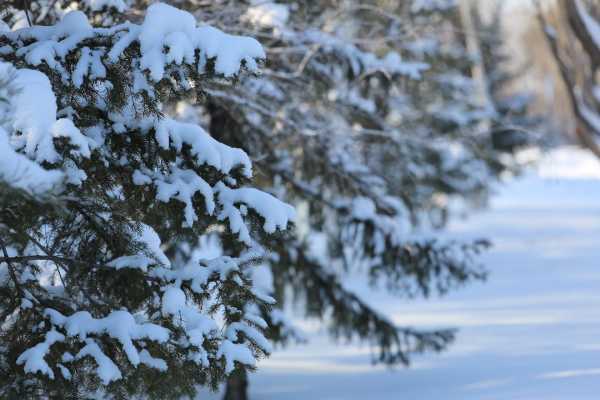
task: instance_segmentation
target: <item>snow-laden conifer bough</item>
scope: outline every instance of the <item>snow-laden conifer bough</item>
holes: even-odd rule
[[[93,28],[83,13],[71,10],[56,26],[34,26],[0,33],[1,126],[0,135],[0,324],[0,398],[57,397],[168,397],[193,396],[198,384],[216,388],[227,376],[254,370],[256,360],[270,353],[265,321],[247,311],[252,303],[271,310],[274,300],[254,289],[245,271],[260,262],[262,247],[292,228],[296,218],[294,208],[261,191],[246,187],[252,176],[251,163],[245,152],[219,143],[198,126],[178,122],[164,116],[161,105],[188,97],[203,99],[205,82],[216,79],[236,84],[241,72],[255,76],[265,55],[260,44],[252,38],[231,36],[211,27],[197,27],[193,15],[164,4],[151,5],[141,25],[126,23],[109,28]],[[212,260],[189,260],[183,268],[173,269],[160,243],[181,239],[195,245],[208,228],[222,230],[222,237],[238,242],[244,251],[237,258],[223,256]]]

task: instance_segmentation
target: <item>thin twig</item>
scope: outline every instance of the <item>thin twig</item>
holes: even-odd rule
[[[12,259],[8,254],[7,249],[4,241],[1,237],[0,240],[0,245],[2,249],[4,256],[4,257],[1,262],[6,262],[8,267],[10,277],[13,282],[15,286],[15,289],[19,292],[19,296],[23,297],[23,291],[19,283],[18,284],[16,273],[12,264]]]
[[[5,252],[5,258],[0,258],[0,262],[18,262],[41,261],[51,261],[56,263],[60,263],[77,265],[99,270],[106,271],[115,271],[115,268],[107,265],[99,264],[73,259],[56,256],[48,255],[17,256],[13,257],[8,257]],[[143,278],[153,282],[160,283],[164,282],[160,278],[156,278],[147,276]]]
[[[24,4],[25,12],[28,23],[30,27],[33,26],[33,25],[30,19],[29,14],[28,5],[27,0],[23,0]]]
[[[10,276],[20,297],[24,297],[24,293],[23,293],[22,289],[18,283],[14,269],[11,261],[8,259],[6,261],[8,268]],[[7,316],[13,313],[14,309],[17,304],[14,298],[12,298],[8,307],[0,315],[0,324],[2,324]],[[5,258],[8,258],[8,254],[5,244],[2,238],[0,238],[0,245],[4,254]]]
[[[306,53],[297,70],[292,76],[297,77],[301,75],[308,62],[313,55],[321,48],[321,44],[318,43],[314,45],[310,51]]]
[[[74,301],[76,302],[76,299],[71,292],[71,291],[64,279],[61,272],[60,271],[60,264],[57,270],[58,274],[61,281],[65,290],[70,298]],[[38,241],[32,236],[26,233],[25,233],[32,242],[45,253],[50,256],[52,256],[52,252]],[[88,299],[89,300],[91,300],[87,295],[83,289],[84,288],[81,288],[84,293]],[[64,266],[66,264],[62,263],[59,263]]]

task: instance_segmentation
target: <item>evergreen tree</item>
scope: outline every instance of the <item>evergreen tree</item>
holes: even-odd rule
[[[272,282],[265,286],[282,306],[288,287],[310,317],[326,318],[333,337],[359,338],[373,344],[378,350],[375,361],[392,364],[408,363],[410,353],[444,349],[454,336],[454,329],[428,331],[399,327],[342,286],[343,277],[350,271],[366,271],[366,279],[398,295],[411,297],[438,292],[443,294],[473,280],[484,280],[486,273],[475,261],[475,256],[488,245],[484,240],[467,243],[446,242],[412,237],[411,232],[439,197],[453,195],[467,198],[486,191],[491,177],[497,176],[479,150],[492,146],[489,133],[479,141],[478,123],[492,117],[493,112],[472,101],[474,83],[463,71],[474,62],[451,28],[459,10],[454,2],[418,3],[387,7],[379,4],[257,3],[242,14],[226,2],[189,10],[226,30],[259,37],[267,51],[267,62],[259,80],[242,80],[234,90],[226,91],[218,85],[210,85],[211,102],[206,106],[179,113],[179,117],[205,125],[213,137],[252,153],[260,176],[254,183],[296,206],[301,214],[297,234],[276,240],[273,256],[266,259]],[[277,309],[263,314],[272,329],[272,339],[302,338]],[[449,28],[441,31],[431,28],[434,21]]]
[[[72,122],[83,136],[61,134],[51,141],[62,162],[38,159],[45,171],[60,170],[70,178],[59,193],[35,202],[45,214],[52,203],[52,217],[39,218],[22,228],[57,258],[42,269],[54,268],[57,283],[64,278],[74,298],[82,297],[80,308],[61,312],[66,318],[82,309],[101,319],[124,306],[140,320],[169,330],[176,345],[153,341],[150,353],[170,366],[165,372],[134,364],[102,333],[103,349],[127,379],[113,381],[107,386],[89,377],[96,364],[77,369],[88,384],[87,391],[125,397],[134,393],[152,396],[193,393],[193,384],[217,385],[229,373],[243,390],[245,372],[252,369],[249,358],[228,363],[220,356],[229,344],[247,346],[255,357],[265,356],[268,348],[259,333],[268,325],[268,338],[279,341],[304,338],[282,311],[288,289],[305,305],[306,316],[327,319],[332,336],[365,339],[378,350],[375,362],[408,364],[411,353],[445,349],[455,336],[453,328],[430,331],[397,326],[341,284],[346,273],[361,271],[372,284],[406,297],[444,293],[486,276],[475,256],[489,244],[484,240],[469,243],[445,242],[412,234],[431,218],[435,225],[443,225],[447,197],[467,199],[487,194],[489,183],[508,166],[499,161],[504,148],[494,148],[489,122],[499,119],[494,104],[479,101],[470,68],[480,60],[464,47],[458,4],[452,0],[310,2],[270,3],[221,0],[209,3],[172,2],[199,18],[202,36],[188,25],[167,32],[146,18],[140,27],[123,21],[141,22],[147,2],[89,0],[63,3],[62,7],[82,9],[96,28],[88,35],[64,31],[64,20],[53,28],[32,27],[24,40],[18,33],[6,33],[4,59],[21,70],[34,68],[47,76],[56,96],[58,117]],[[179,287],[202,315],[224,312],[225,335],[203,339],[207,354],[202,367],[194,365],[181,338],[187,325],[167,306],[160,286]],[[222,257],[206,264],[212,278],[199,281],[187,275],[203,235],[219,235]],[[71,16],[54,1],[30,1],[30,19],[37,24],[51,25]],[[294,220],[290,209],[259,191],[239,192],[241,185],[249,184],[249,158],[215,141],[243,150],[252,157],[255,173],[253,186],[297,207],[299,216],[296,234],[282,235]],[[264,57],[253,41],[200,42],[200,37],[220,38],[208,24],[227,33],[257,37],[267,54],[258,79],[255,61]],[[5,234],[14,257],[28,257],[37,247],[27,236],[15,237]],[[69,51],[41,41],[39,30],[45,37],[67,35]],[[129,269],[118,259],[134,254],[155,260]],[[205,145],[191,140],[190,129],[217,149],[219,157],[204,156]],[[93,275],[66,262],[91,256]],[[246,251],[263,246],[273,251],[260,261]],[[25,12],[12,11],[15,26],[27,26]],[[47,322],[29,343],[35,346],[52,326]],[[14,150],[37,159],[18,138]],[[164,374],[174,386],[156,388],[159,374]],[[72,198],[82,199],[82,211],[70,211]],[[31,370],[47,385],[58,383],[42,373]],[[194,107],[169,106],[185,98]],[[139,350],[151,340],[143,338],[133,342]],[[32,232],[55,232],[43,241]],[[66,325],[54,329],[70,340]],[[144,25],[158,27],[158,35],[144,30]],[[6,132],[16,138],[23,134],[11,127]],[[123,296],[136,287],[140,296]],[[27,349],[12,351],[16,360]],[[14,293],[14,285],[7,281],[7,293]],[[91,362],[83,356],[73,362]],[[64,340],[47,347],[63,346]]]
[[[437,207],[443,212],[444,200],[451,196],[466,199],[487,195],[490,183],[509,167],[512,148],[494,148],[491,124],[501,119],[492,103],[480,103],[475,96],[476,82],[470,73],[471,66],[479,60],[464,47],[458,4],[453,1],[419,1],[398,3],[349,1],[340,3],[250,3],[246,12],[228,11],[229,2],[213,3],[207,9],[194,6],[191,11],[226,29],[260,38],[267,52],[267,62],[259,80],[244,80],[232,92],[215,85],[210,86],[211,104],[178,115],[205,125],[212,136],[253,153],[260,178],[255,184],[296,205],[300,215],[297,235],[279,239],[267,263],[272,273],[272,284],[266,285],[281,306],[287,300],[285,294],[288,287],[310,317],[325,318],[333,337],[358,338],[373,344],[377,351],[375,361],[392,364],[408,363],[411,353],[445,349],[455,335],[452,329],[426,331],[396,326],[383,315],[369,307],[368,302],[343,288],[344,275],[361,271],[374,286],[382,287],[399,296],[413,297],[437,292],[443,294],[466,283],[484,279],[487,273],[476,263],[475,256],[489,244],[484,240],[467,243],[445,242],[413,237],[414,230],[423,222],[423,213]],[[272,339],[301,338],[278,311],[262,312],[272,329]]]
[[[294,208],[257,189],[247,188],[252,176],[250,160],[244,152],[219,143],[198,126],[177,122],[165,116],[161,106],[185,98],[204,99],[207,81],[237,84],[242,72],[255,77],[265,53],[255,39],[231,36],[211,27],[197,28],[194,16],[163,4],[151,5],[141,25],[126,23],[106,28],[93,28],[85,14],[73,10],[54,26],[35,26],[1,33],[2,116],[0,174],[0,304],[2,329],[0,333],[0,397],[5,398],[168,398],[193,397],[199,384],[216,389],[226,376],[255,370],[255,361],[269,354],[271,348],[264,336],[266,321],[242,308],[251,303],[270,311],[274,300],[255,291],[246,271],[260,262],[259,244],[266,246],[293,227]],[[218,230],[224,241],[232,241],[241,250],[238,256],[170,263],[160,244],[181,240],[195,247],[208,229]]]
[[[512,152],[517,149],[540,144],[542,134],[538,131],[545,120],[543,116],[532,116],[529,109],[534,97],[532,93],[524,91],[515,91],[515,87],[526,66],[510,69],[510,63],[513,59],[503,40],[502,27],[502,13],[505,2],[501,1],[493,12],[490,22],[486,24],[482,22],[482,18],[475,18],[477,31],[480,32],[480,41],[483,64],[487,79],[487,88],[496,112],[496,116],[491,122],[492,140],[493,148],[498,151]],[[510,170],[516,166],[506,165],[498,166],[499,171]],[[473,12],[479,14],[478,10],[474,7]]]

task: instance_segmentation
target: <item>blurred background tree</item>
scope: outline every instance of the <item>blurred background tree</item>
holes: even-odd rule
[[[593,152],[596,156],[600,158],[600,102],[598,94],[598,69],[600,65],[600,25],[599,20],[600,2],[593,0],[560,0],[546,4],[536,3],[537,17],[550,50],[551,57],[557,66],[560,73],[558,78],[564,86],[566,95],[560,98],[559,103],[563,105],[567,102],[576,122],[571,130],[571,138],[575,140]]]

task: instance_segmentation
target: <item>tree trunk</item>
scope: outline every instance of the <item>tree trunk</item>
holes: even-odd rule
[[[211,117],[209,127],[209,134],[216,140],[220,142],[233,147],[244,148],[241,143],[237,143],[230,134],[231,128],[231,123],[234,122],[226,110],[211,100],[205,106]],[[248,400],[247,392],[248,380],[246,377],[233,375],[228,378],[224,396],[224,400]],[[224,255],[234,257],[239,256],[241,250],[236,243],[224,240],[222,246]],[[241,303],[238,308],[242,310],[243,306]]]
[[[596,71],[600,66],[600,50],[593,37],[591,32],[589,32],[583,19],[579,11],[580,4],[576,4],[576,0],[561,0],[561,4],[564,12],[566,12],[570,26],[576,36],[579,40],[585,51],[588,55],[592,63],[592,71]]]
[[[226,391],[224,396],[224,400],[248,400],[247,391],[248,382],[247,378],[243,377],[235,376],[231,376],[227,382]]]
[[[487,85],[488,81],[483,63],[483,57],[481,53],[481,46],[479,36],[481,33],[477,31],[474,20],[479,14],[475,15],[478,3],[472,0],[462,0],[460,4],[461,20],[461,24],[465,32],[465,43],[468,51],[473,55],[477,56],[477,61],[472,64],[471,71],[471,75],[475,81],[476,85],[476,94],[481,105],[485,106],[493,104]]]

